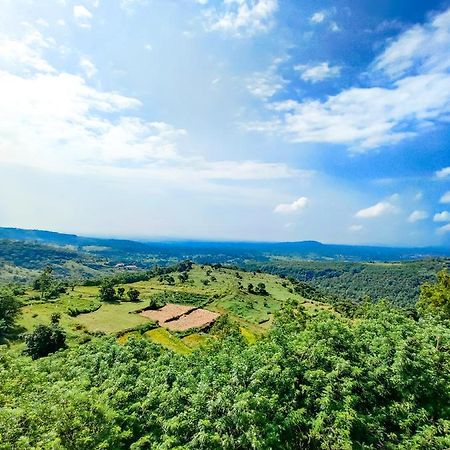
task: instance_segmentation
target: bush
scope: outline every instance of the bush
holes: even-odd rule
[[[40,324],[36,326],[32,332],[25,335],[25,340],[26,346],[25,353],[32,357],[32,359],[37,359],[48,355],[66,347],[66,335],[59,325],[59,319],[55,323],[52,317],[52,322],[51,326]]]

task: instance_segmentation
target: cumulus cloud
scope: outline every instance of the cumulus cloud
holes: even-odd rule
[[[274,210],[275,213],[287,214],[292,213],[303,210],[309,202],[309,199],[306,197],[301,197],[291,203],[282,203],[277,205]]]
[[[341,70],[341,66],[330,66],[328,62],[323,62],[318,64],[302,65],[297,65],[293,68],[299,72],[302,80],[307,81],[314,83],[325,80],[325,79],[339,76]]]
[[[396,210],[395,206],[388,202],[384,201],[376,204],[367,208],[359,210],[355,215],[356,218],[363,218],[363,219],[380,217],[381,216],[395,212]]]
[[[77,25],[83,28],[90,28],[91,26],[91,21],[93,17],[92,13],[83,5],[74,5],[73,8],[73,14],[75,22]]]
[[[427,212],[422,210],[415,210],[409,215],[407,221],[411,223],[415,223],[415,222],[423,220],[428,218],[429,217]]]
[[[446,204],[450,203],[450,191],[447,191],[445,194],[444,193],[440,199],[440,203]]]
[[[450,212],[448,211],[443,211],[439,213],[434,214],[433,221],[438,222],[450,222]]]
[[[450,224],[448,224],[438,228],[437,231],[438,234],[445,234],[450,232]]]
[[[442,179],[446,178],[450,176],[450,167],[445,167],[440,170],[436,171],[436,174],[435,174],[438,179]]]
[[[103,91],[90,86],[82,76],[57,71],[40,56],[39,49],[34,49],[34,41],[28,44],[29,50],[26,54],[33,56],[32,62],[21,53],[0,53],[0,154],[0,162],[25,166],[61,173],[85,174],[90,173],[120,176],[138,176],[170,180],[183,183],[187,181],[198,182],[223,179],[232,180],[261,180],[311,176],[309,172],[294,170],[285,164],[264,162],[252,160],[236,161],[227,160],[211,161],[192,153],[186,155],[178,149],[186,135],[186,131],[163,122],[147,121],[137,115],[136,111],[142,106],[140,100],[109,91]],[[89,77],[95,74],[95,65],[84,57],[79,63]],[[35,68],[32,74],[18,70],[14,73],[1,68],[6,66]],[[37,57],[41,58],[39,64],[35,63]]]
[[[450,113],[450,74],[447,69],[450,65],[450,9],[445,12],[432,18],[430,22],[423,25],[418,25],[400,35],[396,40],[392,41],[371,67],[369,74],[375,75],[380,72],[387,76],[387,81],[380,85],[370,85],[366,87],[353,87],[344,90],[323,100],[286,100],[282,102],[273,102],[266,105],[273,116],[272,120],[247,124],[247,129],[279,135],[294,143],[312,142],[347,145],[352,151],[365,151],[385,145],[392,145],[418,134],[438,123],[447,121]],[[416,44],[406,47],[411,40],[411,32],[414,36],[425,34],[427,38],[415,39]]]
[[[314,24],[318,24],[323,22],[325,20],[326,16],[326,12],[324,11],[316,11],[310,18],[310,22]]]
[[[278,8],[278,0],[223,0],[219,8],[207,10],[205,16],[207,23],[207,29],[210,31],[222,31],[237,36],[251,36],[261,32],[267,31],[273,24],[273,17]]]

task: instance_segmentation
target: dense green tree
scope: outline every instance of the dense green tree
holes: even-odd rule
[[[446,321],[439,322],[425,315],[421,320],[415,320],[387,302],[373,303],[369,301],[355,307],[351,319],[332,311],[312,312],[303,308],[299,296],[292,296],[276,316],[272,329],[249,346],[241,334],[240,325],[223,315],[209,331],[214,337],[203,347],[186,356],[167,351],[143,338],[131,339],[119,346],[115,337],[99,337],[82,346],[76,346],[37,361],[21,356],[11,350],[0,353],[0,450],[50,449],[111,450],[134,449],[230,450],[365,449],[450,449],[450,329]]]
[[[268,293],[266,289],[266,285],[263,283],[261,282],[257,284],[255,291],[258,295],[268,295]]]
[[[117,294],[120,300],[121,299],[122,299],[124,295],[125,291],[125,288],[121,286],[117,288]]]
[[[25,352],[34,359],[46,356],[66,347],[66,337],[65,333],[59,325],[59,315],[52,315],[51,321],[51,325],[49,326],[42,324],[37,325],[32,332],[25,335],[25,339],[26,347]]]
[[[128,292],[127,290],[127,295],[130,301],[135,302],[139,301],[140,291],[135,288],[129,288]]]
[[[104,279],[99,289],[99,297],[101,301],[108,302],[113,302],[117,300],[116,293],[116,291],[114,287],[114,283],[109,279]]]
[[[416,307],[419,315],[424,316],[430,315],[442,319],[450,319],[450,274],[446,269],[438,273],[436,283],[426,283],[421,286],[419,301],[417,303]]]
[[[6,289],[0,289],[0,338],[5,336],[14,328],[15,322],[17,318],[20,314],[20,310],[21,304],[15,296],[10,290]]]

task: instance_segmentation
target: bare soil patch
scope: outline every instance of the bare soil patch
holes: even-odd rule
[[[188,313],[181,315],[178,319],[174,320],[170,320],[166,322],[161,324],[165,328],[172,331],[184,331],[193,328],[203,328],[208,326],[214,323],[218,318],[220,314],[203,309],[196,309]]]
[[[183,305],[169,303],[157,310],[144,310],[139,313],[142,316],[150,319],[157,322],[161,325],[167,321],[170,320],[176,319],[183,315],[188,313],[195,309],[195,307]]]

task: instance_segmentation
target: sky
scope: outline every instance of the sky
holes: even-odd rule
[[[328,243],[368,244],[405,246],[450,245],[450,1],[377,0],[93,0],[0,0],[0,226],[44,229],[88,235],[136,238],[274,241],[317,240]]]

